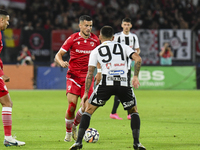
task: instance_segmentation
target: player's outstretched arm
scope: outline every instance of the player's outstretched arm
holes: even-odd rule
[[[55,60],[61,67],[66,68],[70,65],[69,64],[67,61],[63,61],[62,56],[63,58],[63,56],[66,52],[62,50],[59,50],[55,56]]]

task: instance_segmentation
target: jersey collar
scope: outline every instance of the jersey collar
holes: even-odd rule
[[[83,38],[83,39],[87,39],[90,38],[91,34],[91,32],[88,38],[85,38],[81,36],[80,32],[79,31],[79,36]]]
[[[123,31],[121,32],[123,36],[129,36],[130,35],[130,31],[128,35],[124,34]]]
[[[106,44],[111,42],[113,41],[105,41],[101,44]]]

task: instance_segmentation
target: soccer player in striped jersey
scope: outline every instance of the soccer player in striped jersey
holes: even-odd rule
[[[4,74],[3,69],[3,63],[1,59],[0,60],[0,102],[2,106],[2,118],[4,129],[4,144],[6,147],[11,146],[20,146],[25,145],[25,142],[19,141],[14,138],[11,134],[12,126],[12,117],[11,119],[12,113],[12,107],[13,103],[12,102],[8,91],[6,86],[4,82],[9,82],[10,78]],[[1,31],[4,31],[7,27],[9,24],[9,15],[7,11],[3,10],[0,9],[0,54],[3,48],[2,36]]]
[[[140,84],[138,79],[138,75],[140,70],[142,60],[140,56],[132,49],[128,46],[124,44],[113,41],[113,36],[114,32],[112,27],[108,26],[101,27],[100,34],[99,38],[102,44],[98,46],[91,52],[88,67],[88,72],[86,78],[85,87],[85,91],[80,104],[85,104],[85,102],[88,98],[88,93],[92,83],[93,75],[97,63],[100,63],[102,70],[102,79],[99,84],[89,98],[85,112],[83,113],[78,132],[78,137],[76,141],[70,148],[70,150],[74,150],[81,149],[83,145],[82,144],[82,140],[86,130],[89,126],[92,114],[96,111],[95,110],[101,106],[104,106],[113,94],[114,95],[118,96],[122,104],[123,104],[124,110],[128,110],[131,115],[131,126],[133,138],[133,148],[136,150],[147,150],[139,141],[140,125],[140,119],[136,104],[137,106],[136,99],[132,86],[136,89],[138,88]],[[130,77],[128,74],[129,70],[129,66],[127,62],[130,58],[135,61],[134,68],[134,75],[130,84]]]
[[[136,34],[130,32],[131,28],[132,28],[131,19],[129,18],[124,18],[122,21],[121,27],[123,28],[123,31],[120,32],[115,34],[114,37],[114,41],[116,41],[120,43],[123,43],[127,45],[131,48],[135,50],[139,55],[140,51],[138,38]],[[111,114],[110,113],[110,118],[114,119],[118,119],[120,120],[123,119],[119,117],[117,113],[117,109],[119,105],[120,101],[118,97],[116,96],[115,95],[114,102],[114,103]],[[129,66],[129,73],[131,76],[131,71],[130,67],[131,68],[132,61],[130,58],[128,62]],[[127,119],[129,119],[130,121],[131,117],[129,113],[128,112]]]
[[[79,124],[83,113],[85,108],[82,106],[77,112],[75,116],[75,112],[76,110],[78,99],[78,98],[83,96],[84,92],[85,84],[85,78],[87,74],[88,68],[89,55],[94,48],[100,44],[100,42],[98,38],[95,34],[91,33],[93,22],[90,16],[86,15],[82,15],[79,19],[79,24],[80,32],[75,33],[68,37],[68,38],[61,47],[55,57],[56,62],[61,66],[68,69],[66,77],[67,79],[66,93],[68,102],[68,108],[65,115],[66,131],[66,135],[64,139],[65,142],[69,142],[72,140],[72,136],[76,141],[77,137],[77,127]],[[62,59],[63,55],[67,53],[69,50],[70,52],[70,58],[69,62],[68,62]],[[97,80],[96,84],[100,83],[101,77],[101,73],[97,73],[96,77],[94,78]],[[91,87],[90,89],[89,96],[93,91],[93,87]],[[93,83],[94,85],[94,80]]]

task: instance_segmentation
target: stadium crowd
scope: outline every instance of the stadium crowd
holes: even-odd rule
[[[9,13],[11,17],[10,28],[18,28],[27,30],[38,29],[52,30],[61,29],[71,29],[74,31],[78,31],[78,19],[80,15],[86,14],[90,15],[94,20],[94,29],[99,30],[102,26],[106,24],[112,26],[116,32],[121,31],[121,20],[126,17],[130,17],[132,20],[134,30],[135,29],[195,29],[200,28],[200,2],[197,0],[123,0],[87,0],[87,2],[92,5],[86,7],[87,9],[80,3],[76,2],[76,3],[71,0],[27,0],[27,5],[25,10],[6,8],[4,6],[0,6],[1,9],[6,9]]]

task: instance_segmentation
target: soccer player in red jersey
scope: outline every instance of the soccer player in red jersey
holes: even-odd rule
[[[11,133],[12,127],[12,117],[11,119],[12,111],[12,106],[13,104],[9,95],[9,93],[4,82],[9,82],[10,78],[8,76],[4,75],[3,68],[3,63],[1,59],[0,60],[0,102],[2,106],[2,118],[4,129],[4,136],[5,136],[4,140],[4,144],[6,147],[9,146],[20,146],[25,145],[25,142],[23,142],[19,141],[12,137]],[[0,31],[5,30],[9,24],[9,15],[5,10],[1,10],[0,8]],[[0,54],[3,48],[2,36],[1,31],[0,33]]]
[[[82,98],[85,88],[85,79],[87,74],[88,68],[89,55],[94,48],[100,44],[100,42],[97,36],[92,33],[91,32],[93,23],[91,17],[86,15],[82,15],[79,19],[79,24],[80,32],[75,33],[68,37],[68,38],[64,43],[58,52],[55,57],[56,62],[61,66],[65,68],[68,67],[67,76],[66,75],[67,80],[66,93],[68,101],[68,108],[66,112],[65,118],[66,126],[66,135],[64,141],[68,142],[71,141],[72,137],[73,137],[75,141],[77,138],[77,127],[80,122],[83,113],[85,109],[85,106],[82,106],[77,112],[75,117],[75,112],[79,96]],[[62,57],[69,49],[70,51],[70,58],[69,62],[63,60]],[[98,69],[99,70],[96,76],[95,75],[96,84],[100,83],[101,77],[101,71]],[[93,82],[89,92],[89,97],[93,90],[94,80],[93,78]],[[100,68],[100,65],[97,67]]]

